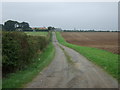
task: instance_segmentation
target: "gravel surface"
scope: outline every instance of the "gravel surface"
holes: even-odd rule
[[[92,63],[83,56],[81,55],[77,52],[72,49],[69,48],[62,45],[58,43],[55,33],[53,31],[53,43],[55,47],[56,51],[56,53],[54,59],[48,67],[47,67],[41,72],[29,83],[24,87],[27,88],[116,88],[118,87],[118,83],[117,80],[112,77],[99,67]],[[70,60],[72,60],[72,63],[67,60],[67,58],[69,54]],[[65,53],[65,51],[67,53],[67,57]]]

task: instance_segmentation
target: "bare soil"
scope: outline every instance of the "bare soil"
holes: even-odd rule
[[[72,49],[71,49],[60,44],[58,42],[56,38],[55,33],[53,33],[53,43],[55,47],[56,51],[56,53],[54,59],[51,64],[47,67],[41,72],[39,73],[37,77],[32,80],[34,81],[32,81],[25,86],[25,88],[116,88],[118,87],[118,83],[116,79],[115,79],[104,71],[99,67],[95,65],[88,60],[84,57]],[[64,52],[66,52],[69,56],[71,59],[73,63],[71,63],[66,59],[68,59],[65,54]],[[59,48],[62,47],[63,49]]]
[[[116,54],[120,54],[120,52],[118,50],[118,32],[62,32],[62,36],[64,37],[67,42],[81,46],[84,46],[93,47],[106,50]]]

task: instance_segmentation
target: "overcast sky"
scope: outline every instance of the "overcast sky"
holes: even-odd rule
[[[7,3],[9,2],[6,2],[2,3],[2,9],[3,13],[2,18],[2,23],[8,20],[14,20],[21,21],[19,22],[25,21],[29,23],[31,27],[39,26],[40,27],[44,26],[46,27],[51,26],[58,27],[64,29],[75,29],[73,28],[80,29],[86,29],[105,30],[117,30],[118,28],[118,3],[116,2],[83,2],[43,2],[16,2]]]

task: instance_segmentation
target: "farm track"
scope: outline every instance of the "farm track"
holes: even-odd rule
[[[51,64],[47,67],[41,72],[40,72],[36,78],[34,78],[32,82],[28,83],[25,88],[116,88],[118,87],[118,83],[116,79],[115,79],[100,68],[92,63],[84,57],[72,49],[69,48],[62,45],[58,43],[55,33],[53,31],[53,43],[56,49],[56,53],[54,59]]]

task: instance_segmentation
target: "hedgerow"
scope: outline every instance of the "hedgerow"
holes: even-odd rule
[[[27,35],[23,32],[2,32],[2,71],[3,77],[10,73],[12,73],[27,67],[29,64],[33,62],[32,58],[35,57],[35,56],[37,52],[40,53],[42,52],[49,42],[49,34],[48,37],[42,36],[29,36]]]

